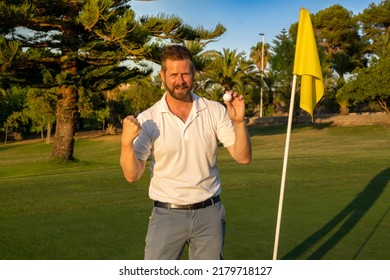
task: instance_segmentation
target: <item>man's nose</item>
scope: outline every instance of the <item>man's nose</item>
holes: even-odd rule
[[[185,80],[183,75],[177,75],[176,79],[176,83],[183,84],[185,83]]]

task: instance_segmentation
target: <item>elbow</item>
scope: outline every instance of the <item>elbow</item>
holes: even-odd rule
[[[243,159],[236,161],[240,164],[243,165],[249,165],[252,159],[251,157]]]
[[[252,159],[252,149],[250,145],[248,149],[246,151],[238,153],[234,156],[236,162],[241,165],[246,165],[250,164],[250,163]]]
[[[125,160],[121,158],[120,161],[120,163],[122,170],[124,178],[130,183],[132,183],[138,181],[141,177],[143,173],[143,169],[141,164],[129,164],[128,161]]]
[[[252,158],[252,154],[250,152],[248,155],[237,157],[235,159],[236,162],[241,165],[247,165],[251,162]]]
[[[122,169],[123,175],[126,181],[130,183],[131,183],[138,181],[141,177],[142,175],[143,174],[132,169],[130,169],[124,165],[120,164],[122,165]]]
[[[128,183],[133,183],[139,180],[135,178],[133,178],[125,177],[125,178]]]
[[[238,164],[243,165],[247,165],[251,162],[252,158],[252,148],[250,142],[246,143],[248,144],[243,144],[245,145],[235,143],[235,145],[228,148],[229,151],[232,157]],[[235,147],[237,146],[238,148]]]
[[[125,178],[127,182],[132,183],[138,181],[140,178],[140,176],[132,176],[125,174],[124,173],[124,178]]]

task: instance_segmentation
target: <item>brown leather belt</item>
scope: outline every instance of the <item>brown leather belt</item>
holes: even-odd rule
[[[154,206],[157,207],[165,208],[170,209],[177,209],[190,210],[194,210],[204,208],[214,204],[220,201],[220,195],[213,197],[201,202],[193,204],[181,205],[174,204],[161,202],[159,201],[154,201]]]

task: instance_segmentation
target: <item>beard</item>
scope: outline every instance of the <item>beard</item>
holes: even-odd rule
[[[165,82],[164,84],[165,88],[171,96],[172,97],[177,100],[184,101],[188,98],[187,97],[192,89],[192,86],[187,84],[176,85],[172,87],[169,87]]]

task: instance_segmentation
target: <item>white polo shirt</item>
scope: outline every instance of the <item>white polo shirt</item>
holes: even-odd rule
[[[134,143],[135,151],[138,158],[145,161],[150,157],[150,163],[151,177],[149,191],[149,195],[152,200],[183,205],[200,202],[219,194],[221,190],[221,184],[217,162],[217,149],[220,141],[225,147],[233,145],[235,141],[234,128],[225,108],[222,104],[201,97],[191,92],[193,103],[191,111],[185,124],[170,111],[165,98],[167,93],[154,105],[137,116],[142,126],[141,132]]]

